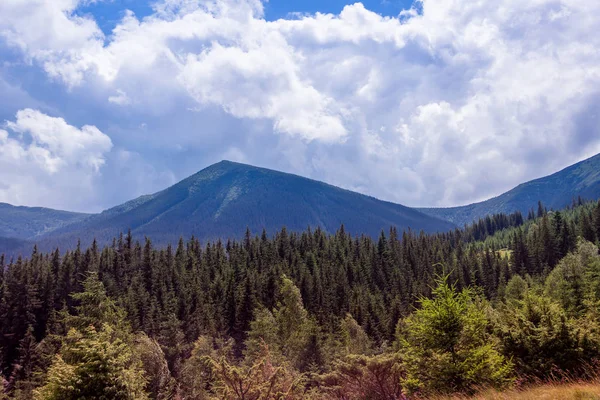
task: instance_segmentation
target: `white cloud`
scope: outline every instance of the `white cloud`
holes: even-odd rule
[[[0,182],[4,183],[0,191],[0,201],[18,204],[38,205],[69,206],[85,210],[85,200],[89,200],[95,191],[93,185],[93,180],[105,162],[105,156],[112,148],[112,140],[94,126],[86,125],[79,129],[66,123],[65,119],[52,117],[31,109],[25,109],[17,112],[15,121],[5,122],[6,130],[0,130]]]
[[[51,117],[36,110],[26,109],[17,112],[15,121],[5,123],[12,132],[29,135],[31,142],[27,147],[27,151],[45,155],[47,161],[42,164],[50,174],[58,171],[61,165],[72,165],[77,167],[88,168],[96,173],[104,163],[104,153],[108,152],[112,147],[111,139],[94,126],[86,125],[79,129],[66,123],[65,119]]]
[[[7,0],[0,5],[0,36],[70,88],[80,87],[106,91],[109,103],[126,104],[144,121],[157,116],[186,127],[153,139],[171,144],[179,137],[197,137],[195,150],[209,152],[204,146],[224,146],[248,162],[294,171],[392,200],[418,205],[451,205],[490,197],[524,180],[547,174],[600,149],[599,125],[588,122],[597,113],[600,90],[600,2],[575,0],[480,0],[468,2],[456,0],[422,0],[422,13],[406,12],[399,18],[381,17],[359,3],[345,7],[339,15],[317,14],[289,20],[265,21],[263,5],[259,0],[164,0],[155,5],[155,14],[140,20],[128,12],[109,37],[104,37],[92,19],[75,16],[78,1]],[[230,125],[215,108],[246,122],[248,140],[239,144],[219,136],[232,135]],[[202,111],[183,125],[181,110],[191,106]],[[150,122],[147,132],[157,132]],[[48,25],[38,22],[48,17]]]
[[[119,89],[117,89],[116,94],[117,95],[109,96],[108,101],[115,104],[123,106],[126,105],[131,104],[131,100],[125,92]]]
[[[322,94],[309,84],[302,82],[297,73],[293,55],[278,46],[263,45],[260,49],[245,50],[234,47],[225,48],[216,43],[210,50],[198,56],[189,56],[180,75],[180,82],[200,104],[219,104],[232,115],[241,118],[268,118],[273,120],[274,130],[293,135],[299,135],[308,139],[335,140],[342,138],[346,133],[341,116],[332,110],[333,100]]]
[[[62,80],[70,86],[80,84],[84,77],[84,72],[92,68],[98,68],[98,71],[107,74],[102,65],[94,58],[97,53],[102,51],[104,36],[93,19],[78,16],[73,13],[82,1],[78,0],[3,0],[0,4],[0,37],[4,37],[7,43],[21,49],[28,58],[41,63],[48,74],[52,77]]]

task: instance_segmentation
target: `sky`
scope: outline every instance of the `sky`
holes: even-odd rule
[[[544,176],[600,152],[600,34],[600,2],[580,0],[397,0],[363,2],[273,0],[0,0],[0,202],[94,213],[144,194],[154,193],[224,158],[297,174],[408,206],[450,206],[467,204],[497,195],[525,181]]]

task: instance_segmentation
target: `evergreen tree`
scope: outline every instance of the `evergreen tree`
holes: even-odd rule
[[[494,342],[486,332],[487,319],[480,300],[467,288],[459,292],[444,279],[439,279],[432,298],[421,298],[420,308],[399,324],[398,331],[399,348],[406,359],[407,376],[404,380],[404,387],[409,391],[417,390],[431,393],[472,391],[482,386],[503,387],[511,383],[511,364],[495,348]]]
[[[43,400],[89,400],[101,398],[119,400],[142,400],[148,398],[144,391],[145,383],[143,371],[133,352],[131,347],[121,340],[109,324],[104,324],[99,331],[92,325],[82,331],[71,329],[66,338],[60,353],[50,368],[45,385],[35,391],[34,399]]]

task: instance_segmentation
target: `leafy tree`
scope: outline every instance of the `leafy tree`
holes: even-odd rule
[[[99,279],[97,273],[91,271],[82,284],[83,288],[82,292],[72,294],[72,299],[76,302],[75,311],[75,315],[67,315],[67,325],[71,328],[78,330],[84,330],[93,325],[97,332],[106,324],[116,328],[116,333],[127,336],[130,332],[130,327],[126,320],[126,316],[124,310],[117,306],[116,302],[107,295],[104,285]]]
[[[282,353],[286,356],[295,359],[299,356],[301,350],[305,344],[306,336],[306,326],[308,319],[308,314],[304,307],[300,292],[292,280],[284,276],[280,290],[280,299],[273,314],[276,322],[277,330],[277,335]]]
[[[33,388],[48,382],[44,380],[59,354],[66,366],[76,365],[66,358],[68,332],[72,330],[83,337],[101,336],[107,325],[113,330],[110,343],[118,341],[131,350],[147,376],[145,389],[151,398],[181,397],[187,399],[216,396],[214,371],[205,363],[208,357],[245,371],[263,359],[266,345],[272,365],[288,367],[293,374],[305,373],[304,389],[313,391],[323,387],[317,375],[346,368],[350,374],[338,376],[340,384],[354,378],[366,384],[368,379],[402,377],[403,386],[428,391],[437,381],[425,373],[442,371],[441,381],[452,381],[447,390],[469,390],[493,361],[492,350],[502,349],[503,355],[513,359],[519,373],[526,374],[528,362],[541,368],[538,377],[547,378],[554,368],[567,370],[575,377],[586,376],[580,365],[594,360],[600,340],[600,264],[597,246],[591,242],[576,242],[586,218],[596,240],[598,204],[578,202],[574,208],[542,213],[540,218],[525,222],[519,213],[488,216],[463,229],[437,234],[384,232],[377,238],[350,236],[343,227],[331,235],[320,229],[252,237],[249,231],[242,242],[232,241],[201,244],[197,239],[181,240],[176,247],[156,248],[148,238],[142,245],[130,234],[119,237],[101,250],[95,242],[88,249],[42,254],[35,249],[29,258],[3,259],[0,255],[0,375],[10,396],[30,398]],[[459,332],[453,349],[428,343],[418,352],[418,330],[409,324],[431,326],[432,322],[415,310],[418,300],[433,296],[433,304],[445,304],[447,325]],[[454,302],[441,302],[433,290],[434,276],[452,271]],[[388,344],[400,319],[400,336],[393,350]],[[481,286],[481,292],[462,298],[464,287]],[[398,370],[383,369],[392,354]],[[408,366],[412,365],[433,367],[420,374]],[[439,342],[448,340],[444,335],[431,335]],[[494,323],[481,323],[481,313]],[[478,313],[471,310],[474,303],[481,308]],[[450,312],[456,308],[465,310],[463,314]]]
[[[577,251],[569,254],[560,261],[554,270],[552,270],[545,282],[545,291],[547,296],[560,303],[562,307],[571,315],[580,316],[585,310],[585,304],[587,300],[594,296],[595,289],[591,287],[600,283],[593,278],[593,273],[590,268],[594,262],[600,261],[597,247],[591,243],[580,240],[577,246]]]
[[[38,369],[39,365],[39,355],[37,347],[37,343],[33,334],[33,329],[31,326],[27,331],[25,337],[21,340],[18,351],[19,356],[18,361],[13,367],[11,376],[6,386],[12,393],[12,399],[30,399],[35,388],[40,385],[40,373]]]

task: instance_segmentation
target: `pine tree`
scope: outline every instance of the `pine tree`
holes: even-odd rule
[[[60,353],[56,358],[48,372],[46,384],[35,392],[34,398],[38,400],[79,400],[104,398],[118,400],[143,400],[148,398],[144,391],[145,381],[143,370],[140,362],[136,359],[131,347],[120,339],[113,328],[108,324],[104,324],[99,331],[92,325],[82,331],[71,329],[66,338]]]
[[[511,383],[511,364],[496,349],[485,329],[487,322],[482,304],[468,288],[459,292],[444,279],[439,279],[432,298],[421,298],[420,308],[405,320],[400,322],[398,328],[398,339],[401,352],[406,360],[407,376],[404,380],[405,387],[408,391],[441,392],[471,392],[482,386],[503,387]]]
[[[363,329],[349,313],[340,321],[340,331],[341,341],[344,348],[344,352],[347,354],[366,354],[370,353],[372,344],[370,339]]]
[[[40,383],[36,375],[36,370],[39,366],[37,343],[33,333],[33,327],[29,326],[26,334],[20,342],[18,350],[18,360],[13,366],[12,373],[7,386],[12,393],[13,399],[31,399],[33,391]]]
[[[583,238],[588,241],[592,242],[596,242],[596,234],[588,213],[584,210],[581,217],[580,224],[580,231]]]
[[[281,350],[283,355],[294,361],[299,361],[300,354],[306,343],[306,330],[308,318],[308,314],[304,308],[301,295],[299,290],[290,279],[284,276],[282,279],[282,283],[279,296],[280,300],[274,312],[274,316],[277,324],[277,334]]]
[[[133,352],[132,337],[129,326],[124,319],[124,313],[106,294],[103,284],[99,281],[96,273],[90,273],[82,285],[84,291],[72,296],[79,303],[77,309],[78,315],[69,317],[66,323],[71,327],[48,372],[45,385],[35,392],[34,398],[41,400],[95,399],[100,398],[142,400],[147,398],[144,389],[146,383],[143,370],[140,362]]]
[[[596,205],[593,210],[593,216],[592,218],[593,228],[595,232],[596,236],[596,238],[600,239],[600,200]]]

